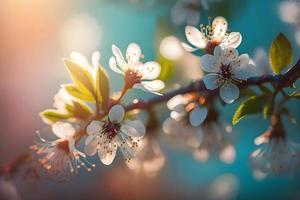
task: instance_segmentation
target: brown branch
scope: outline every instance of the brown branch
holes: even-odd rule
[[[257,77],[252,77],[244,81],[242,81],[237,85],[241,88],[245,88],[252,85],[260,85],[266,83],[277,83],[280,88],[288,87],[292,86],[295,81],[300,77],[300,58],[299,58],[296,64],[291,67],[286,73],[278,75],[265,75]],[[192,92],[197,92],[208,91],[205,86],[203,80],[197,80],[199,81],[194,81],[185,87],[165,93],[163,96],[157,96],[151,99],[147,100],[142,100],[125,106],[125,110],[128,111],[135,109],[144,109],[163,102],[167,101],[173,97],[179,94],[184,94]]]

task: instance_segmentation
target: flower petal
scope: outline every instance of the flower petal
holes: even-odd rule
[[[242,54],[238,59],[233,65],[233,71],[234,77],[236,77],[238,79],[244,80],[250,77],[258,75],[257,74],[257,73],[254,65],[250,64],[248,64],[250,61],[248,54]]]
[[[88,135],[94,135],[100,133],[101,129],[102,131],[103,122],[94,120],[87,126],[87,130],[86,130]]]
[[[186,26],[185,31],[186,36],[188,41],[193,45],[197,47],[202,49],[206,47],[207,41],[206,37],[196,28],[192,26]]]
[[[213,20],[212,27],[212,36],[213,40],[216,40],[221,42],[224,38],[226,33],[228,24],[226,19],[223,17],[217,17]]]
[[[187,98],[183,95],[176,95],[167,102],[167,106],[169,110],[173,110],[179,105],[184,105],[188,103],[188,98]]]
[[[121,127],[121,131],[127,135],[133,137],[143,137],[145,133],[145,127],[143,123],[141,121],[137,120],[132,120],[134,121],[126,121]]]
[[[182,42],[181,43],[181,47],[182,45],[183,49],[189,52],[192,52],[197,50],[199,48],[194,48],[186,43]]]
[[[162,90],[165,86],[164,82],[160,80],[154,80],[152,81],[142,81],[142,83],[146,88],[151,90],[154,91],[158,91]]]
[[[112,45],[112,51],[116,59],[117,63],[121,68],[125,65],[126,65],[126,62],[123,56],[121,51],[116,45]]]
[[[100,138],[98,135],[94,136],[90,135],[92,136],[88,136],[86,140],[86,144],[84,148],[84,151],[86,155],[91,156],[95,155],[98,149]]]
[[[230,48],[228,47],[236,48],[240,45],[242,41],[242,37],[240,33],[238,32],[231,32],[228,36],[225,41],[223,41],[221,45],[222,45],[222,48]]]
[[[95,51],[94,53],[93,51],[92,58],[92,64],[94,68],[97,68],[99,66],[101,55],[99,51]]]
[[[140,54],[142,54],[141,49],[139,45],[135,43],[131,43],[127,48],[126,53],[126,57],[127,61],[131,64],[135,64],[138,63],[142,55]]]
[[[215,57],[214,56],[209,54],[206,54],[202,56],[201,55],[200,60],[202,68],[205,72],[218,72],[217,62]]]
[[[237,50],[233,48],[226,48],[228,49],[224,49],[222,52],[222,56],[221,60],[222,64],[227,65],[231,64],[232,62],[237,60],[239,56],[239,54]]]
[[[115,142],[113,141],[105,145],[105,147],[100,145],[100,147],[98,151],[98,155],[102,163],[106,165],[110,165],[113,161],[116,155],[117,146]]]
[[[202,106],[198,106],[196,107],[190,112],[189,116],[189,120],[191,124],[191,125],[195,127],[200,125],[206,118],[208,111],[209,110],[205,107]]]
[[[117,67],[117,65],[116,61],[114,57],[111,57],[109,61],[109,65],[111,69],[117,73],[124,74],[122,70]]]
[[[230,83],[225,83],[225,84],[221,86],[220,91],[220,95],[224,102],[228,103],[229,104],[235,101],[239,96],[239,90],[238,86],[234,85],[236,84]]]
[[[52,125],[52,132],[58,137],[62,139],[72,138],[74,136],[75,132],[76,132],[74,127],[73,127],[71,123],[57,122],[56,123]]]
[[[124,110],[123,106],[122,106],[119,104],[115,105],[110,109],[108,116],[109,116],[109,120],[112,122],[119,123],[123,120],[125,114],[125,110]]]
[[[144,63],[140,68],[140,71],[142,75],[142,79],[151,80],[155,79],[160,75],[161,69],[161,65],[156,62],[152,61]]]
[[[218,81],[219,77],[217,74],[208,74],[203,77],[203,81],[207,89],[212,90],[213,90],[219,87]]]

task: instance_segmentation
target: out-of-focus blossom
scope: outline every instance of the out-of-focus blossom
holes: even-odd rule
[[[166,37],[161,41],[159,49],[162,56],[170,60],[174,60],[174,61],[178,60],[183,56],[184,52],[179,40],[177,37],[171,35]]]
[[[152,132],[148,132],[149,136],[142,139],[141,144],[141,148],[142,150],[138,153],[136,157],[132,158],[131,161],[126,163],[129,168],[135,172],[139,174],[143,174],[150,177],[154,176],[161,170],[165,163],[165,156],[162,152],[159,144],[155,138],[151,136]]]
[[[54,95],[54,100],[53,107],[57,109],[59,111],[63,113],[67,113],[66,106],[68,104],[72,104],[72,98],[64,88],[60,88],[57,94]]]
[[[130,87],[141,89],[145,91],[150,92],[157,94],[158,91],[162,90],[165,86],[164,82],[157,79],[160,74],[161,70],[160,66],[157,62],[151,61],[143,63],[139,60],[143,57],[141,49],[139,45],[135,43],[131,43],[128,47],[126,53],[126,60],[125,60],[121,51],[117,46],[113,45],[112,50],[114,57],[111,57],[109,63],[112,70],[123,75],[125,80],[125,87],[132,88]]]
[[[88,14],[83,13],[85,14],[79,14],[65,22],[62,28],[61,33],[61,43],[63,48],[66,52],[70,52],[74,50],[79,51],[85,53],[90,53],[90,52],[98,47],[101,41],[101,30],[99,26],[99,24],[95,18]]]
[[[253,75],[255,75],[259,76],[269,74],[273,74],[273,72],[270,65],[268,56],[265,50],[261,48],[257,48],[254,53],[254,55],[253,59],[250,59],[249,63],[255,66],[254,73]]]
[[[170,116],[177,121],[179,121],[186,116],[188,116],[189,121],[191,125],[195,127],[200,125],[205,119],[207,115],[208,111],[208,109],[204,106],[203,106],[205,102],[205,97],[197,95],[198,94],[188,94],[184,95],[178,95],[174,97],[167,102],[167,106],[171,111],[171,112]]]
[[[111,108],[109,112],[108,117],[105,121],[97,121],[95,120],[90,123],[87,128],[87,132],[88,136],[85,142],[85,153],[90,156],[94,155],[98,152],[99,157],[102,163],[106,165],[110,165],[113,161],[116,155],[117,147],[119,147],[127,161],[130,161],[132,157],[136,155],[136,153],[140,151],[140,139],[144,136],[145,132],[145,128],[143,124],[139,120],[125,121],[124,118],[125,112],[124,108],[120,105],[116,105]]]
[[[213,53],[215,47],[219,45],[220,46],[224,49],[225,48],[237,48],[240,44],[242,40],[242,35],[238,32],[232,32],[228,34],[227,31],[228,23],[225,18],[221,17],[217,17],[213,20],[212,25],[208,25],[206,26],[202,25],[200,26],[200,30],[195,27],[191,26],[186,26],[185,31],[186,36],[189,43],[193,45],[194,47],[190,46],[189,44],[183,43],[182,44],[185,50],[191,52],[195,51],[199,49],[203,49],[208,53]]]
[[[291,24],[296,28],[295,35],[296,41],[300,46],[300,2],[298,1],[282,1],[279,5],[279,14],[282,20],[287,23]]]
[[[239,185],[239,181],[236,176],[235,176],[232,174],[225,174],[218,176],[212,183],[208,189],[208,199],[213,200],[231,200],[236,199],[237,195],[238,195]]]
[[[235,101],[239,96],[239,87],[235,84],[241,80],[244,80],[254,75],[255,68],[253,64],[249,64],[249,58],[248,54],[243,54],[239,56],[239,54],[237,50],[233,48],[229,48],[223,49],[218,45],[214,50],[214,55],[208,54],[201,56],[201,62],[203,70],[209,73],[202,78],[207,89],[213,90],[220,87],[220,95],[223,101],[229,104]]]
[[[280,118],[272,116],[272,124],[270,128],[264,133],[255,139],[255,144],[260,147],[252,153],[250,157],[254,172],[254,176],[258,179],[262,179],[269,174],[294,173],[296,169],[299,169],[300,165],[300,145],[290,141],[286,138],[286,134],[283,128],[281,123]]]
[[[194,151],[194,155],[195,159],[201,162],[207,162],[211,156],[216,154],[220,157],[218,158],[225,163],[230,164],[235,161],[236,153],[234,146],[231,144],[229,139],[231,135],[232,128],[230,125],[226,125],[221,122],[217,120],[209,120],[205,122],[199,127],[197,132],[199,141],[199,145]]]
[[[187,24],[190,25],[194,25],[198,23],[200,19],[200,11],[203,10],[208,10],[208,0],[178,0],[174,5],[171,11],[171,16],[174,24],[177,25]]]
[[[21,198],[18,191],[17,190],[16,186],[12,179],[9,179],[3,178],[1,179],[0,180],[0,199],[5,200],[21,200]]]
[[[75,147],[75,141],[74,137],[76,132],[75,128],[70,123],[58,122],[52,125],[52,131],[59,139],[52,141],[48,141],[40,137],[41,142],[37,142],[37,144],[32,146],[32,149],[36,151],[37,155],[40,156],[39,161],[46,173],[50,175],[54,175],[60,178],[64,179],[77,172],[79,167],[84,167],[89,172],[94,165],[89,163],[86,159],[86,155],[79,151]]]

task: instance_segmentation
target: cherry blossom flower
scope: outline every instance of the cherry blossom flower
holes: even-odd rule
[[[106,165],[110,165],[113,161],[116,155],[117,147],[121,147],[120,148],[123,154],[127,161],[128,161],[140,151],[140,139],[144,136],[145,132],[145,128],[143,124],[138,120],[132,120],[125,121],[124,118],[125,112],[124,108],[120,105],[114,105],[110,110],[107,119],[103,121],[99,121],[95,120],[90,123],[87,128],[87,132],[88,136],[85,143],[85,153],[90,156],[94,155],[98,152],[99,157],[102,163]]]
[[[235,161],[236,153],[234,146],[230,143],[230,135],[232,131],[232,127],[223,123],[218,120],[209,120],[204,122],[202,126],[198,128],[197,132],[197,136],[199,141],[198,147],[194,149],[193,154],[195,159],[201,162],[207,162],[211,156],[216,154],[220,157],[218,158],[225,163],[230,164]]]
[[[242,40],[242,35],[238,32],[232,32],[228,34],[227,31],[228,24],[226,19],[222,17],[217,17],[213,20],[212,25],[208,25],[206,26],[202,25],[200,26],[200,30],[195,27],[191,26],[187,26],[186,25],[185,32],[187,39],[194,47],[191,46],[185,43],[182,43],[182,45],[186,51],[190,51],[191,52],[195,51],[199,49],[203,49],[208,53],[212,53],[215,47],[219,45],[223,48],[237,48],[240,44]]]
[[[117,46],[113,45],[112,50],[114,57],[111,57],[109,63],[112,70],[123,75],[125,80],[125,86],[127,89],[132,88],[136,88],[141,89],[147,92],[151,92],[157,94],[157,92],[163,89],[165,85],[162,81],[157,79],[160,74],[161,68],[159,64],[155,61],[151,61],[143,63],[139,60],[143,57],[141,49],[139,45],[135,43],[131,43],[128,47],[126,53],[126,61],[121,51]]]
[[[159,144],[157,140],[151,136],[154,132],[147,134],[151,135],[142,139],[141,144],[141,150],[137,155],[136,157],[132,158],[130,162],[126,162],[127,166],[132,170],[138,174],[143,174],[147,176],[151,177],[155,176],[164,165],[165,163],[165,156],[162,152]]]
[[[75,147],[75,141],[74,136],[76,132],[75,128],[69,123],[61,122],[57,122],[52,125],[52,131],[59,139],[52,141],[48,141],[43,138],[39,135],[41,142],[36,142],[38,143],[31,148],[40,156],[39,161],[40,163],[47,173],[58,176],[62,178],[68,178],[71,174],[77,173],[77,169],[81,167],[85,167],[87,171],[91,171],[91,167],[95,167],[95,165],[88,162],[86,158],[85,154],[79,151]]]
[[[203,105],[205,102],[205,97],[201,96],[199,96],[196,94],[188,94],[184,95],[177,95],[169,100],[167,103],[167,107],[171,110],[171,117],[177,121],[180,121],[183,117],[188,116],[189,121],[191,125],[195,127],[201,125],[201,124],[205,119],[207,115],[208,111],[208,109]]]
[[[259,178],[263,178],[269,174],[291,173],[296,172],[294,171],[300,167],[300,145],[292,142],[288,140],[280,122],[279,121],[280,125],[273,125],[264,133],[255,139],[255,144],[260,147],[252,153],[250,157],[251,163],[254,169],[254,173],[255,177]]]
[[[237,49],[231,48],[223,49],[218,45],[214,50],[214,55],[208,54],[201,56],[201,62],[203,70],[208,73],[203,79],[205,85],[208,90],[213,90],[220,87],[220,95],[223,101],[227,103],[231,103],[235,101],[239,96],[239,89],[236,83],[240,82],[238,81],[244,80],[252,76],[255,72],[253,64],[249,64],[249,58],[248,54],[243,54],[239,56]]]

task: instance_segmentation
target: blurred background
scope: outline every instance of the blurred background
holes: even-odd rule
[[[71,82],[62,61],[63,57],[69,57],[70,51],[78,51],[90,58],[93,50],[101,50],[101,64],[107,69],[110,76],[112,90],[117,92],[122,86],[122,78],[108,69],[108,61],[111,55],[111,45],[116,44],[124,51],[129,43],[136,42],[142,47],[146,60],[158,60],[163,66],[161,78],[165,80],[168,86],[165,91],[186,83],[202,76],[199,66],[199,60],[196,56],[183,52],[178,41],[186,41],[183,28],[188,24],[192,25],[207,24],[209,17],[224,16],[229,22],[229,30],[241,32],[243,39],[238,51],[247,53],[254,58],[258,54],[267,53],[272,41],[280,31],[290,39],[293,49],[294,63],[299,56],[300,34],[300,8],[295,5],[296,1],[270,0],[266,1],[256,0],[107,0],[64,0],[0,0],[0,89],[1,93],[0,104],[0,165],[11,161],[30,146],[36,139],[35,130],[44,130],[45,126],[38,115],[39,112],[52,106],[54,96],[61,84]],[[160,148],[160,164],[151,176],[133,172],[124,163],[120,155],[110,167],[100,164],[97,157],[91,158],[99,167],[89,173],[83,171],[68,182],[51,181],[43,179],[36,181],[17,179],[12,183],[6,183],[1,190],[8,191],[12,199],[163,199],[262,199],[268,198],[277,199],[300,199],[300,175],[271,177],[261,180],[253,175],[249,162],[249,155],[255,148],[253,139],[266,130],[269,122],[259,117],[249,117],[233,128],[234,143],[236,150],[235,161],[230,165],[215,159],[202,163],[193,158],[193,154],[169,138],[160,130],[158,140]],[[229,124],[238,102],[221,108],[221,119]],[[295,141],[300,141],[299,128],[286,121],[285,126]],[[290,106],[296,119],[300,119],[299,102],[291,102]],[[151,96],[138,91],[132,91],[126,99],[129,103],[133,94],[145,99]],[[159,108],[161,123],[168,115],[168,110]]]

